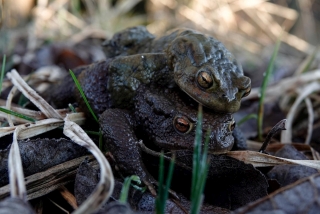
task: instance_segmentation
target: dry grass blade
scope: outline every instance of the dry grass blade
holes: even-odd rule
[[[32,199],[40,197],[49,193],[57,189],[61,186],[73,181],[76,173],[79,166],[84,160],[88,160],[90,165],[95,166],[98,164],[94,158],[94,157],[87,155],[88,156],[83,156],[63,163],[55,166],[44,171],[26,177],[27,197],[28,200],[32,200]],[[10,188],[8,184],[0,188],[0,199],[4,199],[5,197],[9,196]]]
[[[315,70],[298,76],[285,78],[277,83],[277,84],[271,86],[267,88],[266,92],[266,96],[265,103],[274,101],[280,97],[281,96],[286,95],[289,91],[293,91],[300,86],[302,86],[308,83],[315,81],[320,80],[320,70]],[[248,96],[243,98],[243,100],[258,99],[259,97],[259,88],[253,88],[251,92]]]
[[[49,198],[48,198],[50,202],[60,209],[62,211],[67,214],[71,213],[69,212],[57,203],[51,199]]]
[[[290,145],[297,149],[299,151],[303,153],[306,152],[312,152],[316,155],[318,155],[318,152],[312,150],[314,149],[308,145],[299,143],[291,143]],[[267,152],[274,153],[278,151],[283,148],[286,144],[280,143],[271,143],[273,144],[269,144],[266,150]],[[247,140],[248,150],[254,151],[258,151],[261,146],[261,142],[259,142]],[[317,160],[317,158],[312,158],[315,160]],[[315,157],[314,155],[313,157]]]
[[[309,41],[314,44],[316,42],[318,42],[317,33],[316,28],[317,30],[317,24],[318,24],[313,13],[314,13],[314,9],[315,5],[311,2],[314,2],[310,0],[298,0],[297,3],[298,9],[299,7],[301,11],[300,15],[301,25],[301,31],[304,31],[304,35],[307,41]]]
[[[295,160],[277,157],[270,155],[257,152],[253,151],[231,151],[226,154],[229,156],[244,162],[248,164],[252,164],[255,167],[263,167],[281,165],[286,164],[301,165],[306,166],[320,170],[320,161],[316,160]]]
[[[53,119],[46,119],[41,121],[37,121],[35,124],[31,124],[25,128],[22,128],[20,134],[19,132],[18,139],[20,140],[29,138],[49,131],[59,127],[63,125],[63,121],[62,120],[51,118]],[[20,125],[22,126],[17,126],[20,127],[24,127],[24,125]]]
[[[13,133],[16,128],[17,127],[2,127],[4,128],[0,128],[0,137],[2,137],[7,135]]]
[[[290,34],[284,31],[283,36],[281,41],[287,44],[300,51],[308,54],[312,54],[312,52],[314,48],[311,44],[300,38],[294,35]]]
[[[69,120],[80,125],[84,124],[86,117],[85,119],[85,114],[81,112],[79,113],[72,113],[66,114]]]
[[[24,95],[26,97],[35,105],[49,118],[53,118],[62,119],[61,115],[52,107],[27,84],[21,77],[15,69],[14,68],[11,72],[7,73],[7,76],[12,82]]]
[[[89,150],[95,157],[99,163],[100,167],[100,180],[95,189],[93,193],[88,198],[74,213],[91,213],[97,210],[111,195],[113,191],[114,185],[114,179],[111,167],[106,159],[99,149],[83,130],[76,124],[70,120],[68,114],[66,118],[65,117],[64,134],[67,136],[73,141],[81,146],[83,146]]]
[[[310,144],[311,139],[313,130],[314,113],[312,106],[312,102],[311,102],[310,98],[306,98],[305,101],[309,117],[308,115],[308,127],[307,136],[305,142],[305,144]]]
[[[319,152],[318,152],[314,149],[311,147],[310,148],[312,155],[313,159],[316,160],[320,160],[320,156]]]
[[[292,8],[285,7],[277,3],[272,3],[265,0],[236,0],[232,1],[226,0],[219,1],[205,0],[194,0],[186,4],[182,1],[158,1],[154,0],[149,3],[152,13],[148,14],[151,21],[147,28],[153,33],[160,34],[173,27],[186,26],[212,34],[226,44],[231,43],[233,47],[238,45],[241,50],[245,50],[252,53],[260,55],[264,47],[271,45],[279,37],[283,30],[288,31],[283,33],[282,41],[296,49],[306,53],[310,53],[313,47],[310,43],[288,32],[296,22],[299,16],[299,12]]]
[[[61,186],[59,189],[59,191],[62,197],[67,201],[69,205],[71,205],[73,209],[77,209],[78,207],[77,202],[75,197],[65,186]]]
[[[39,121],[48,118],[41,112],[19,107],[11,107],[11,110],[17,113],[19,113],[32,118],[35,120]],[[80,125],[83,124],[85,117],[84,118],[84,113],[74,113],[72,117],[76,118],[73,121]],[[14,124],[30,123],[31,122],[22,118],[11,115],[11,118]],[[65,117],[67,115],[65,114],[70,114],[70,109],[58,109],[56,110],[61,116]],[[0,111],[0,120],[1,122],[6,121],[7,115],[6,113]],[[80,119],[84,120],[82,121],[75,121],[77,116]],[[0,106],[0,108],[5,108],[4,106]],[[76,109],[77,112],[80,109]]]
[[[18,137],[19,140],[29,138],[46,132],[52,130],[61,126],[63,126],[64,122],[65,121],[58,119],[53,118],[49,119],[46,119],[35,122],[35,124],[24,124],[16,126],[10,127],[6,127],[0,128],[0,137],[2,137],[7,135],[13,133],[16,128],[20,128],[21,127]],[[79,124],[83,124],[85,120],[84,114],[82,113],[74,113],[70,114],[70,119],[74,122],[78,123]]]
[[[141,1],[142,0],[129,0],[125,1],[117,1],[117,3],[115,7],[115,12],[118,16],[121,15],[122,15],[129,12],[135,5]]]
[[[290,23],[290,25],[285,27],[285,29],[289,30],[294,23],[294,21],[298,18],[299,14],[298,12],[292,9],[282,6],[278,4],[274,4],[269,2],[262,2],[261,4],[256,7],[256,9],[262,11],[279,16],[281,16],[287,19],[292,20]]]
[[[292,142],[291,138],[292,134],[292,128],[293,120],[299,105],[304,99],[312,93],[316,91],[320,91],[320,84],[317,82],[313,82],[302,89],[300,90],[298,98],[296,99],[289,112],[287,116],[287,131],[281,133],[281,142],[285,143],[288,142]]]
[[[21,158],[17,140],[17,138],[19,134],[20,128],[16,128],[14,132],[12,145],[11,146],[9,154],[8,161],[9,176],[10,186],[11,190],[10,191],[11,197],[16,197],[26,201],[26,189],[24,181],[24,177]]]

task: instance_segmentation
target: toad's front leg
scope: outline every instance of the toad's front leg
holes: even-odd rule
[[[101,129],[105,140],[105,145],[110,151],[113,155],[120,169],[124,174],[129,175],[138,175],[145,185],[147,185],[150,191],[153,195],[157,195],[153,185],[157,183],[155,179],[150,175],[142,161],[141,154],[141,150],[138,144],[138,140],[135,134],[133,129],[135,125],[131,117],[127,111],[118,109],[108,109],[101,115],[99,120]]]

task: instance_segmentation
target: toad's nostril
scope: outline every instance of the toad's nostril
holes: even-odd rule
[[[229,103],[236,100],[236,95],[235,97],[236,93],[230,93],[228,94],[221,94],[221,97],[219,97],[223,99],[223,102]]]

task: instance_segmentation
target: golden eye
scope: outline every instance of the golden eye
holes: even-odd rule
[[[231,133],[234,129],[236,125],[235,121],[233,119],[229,124],[228,128]]]
[[[251,87],[250,87],[247,89],[246,90],[242,96],[242,98],[248,96],[249,95],[251,91]]]
[[[208,72],[202,71],[198,73],[197,77],[197,81],[200,86],[206,89],[212,86],[213,84],[213,79],[211,75]]]
[[[192,126],[192,123],[184,116],[176,116],[174,119],[173,124],[175,129],[179,132],[185,134],[183,133],[187,133],[191,130]]]

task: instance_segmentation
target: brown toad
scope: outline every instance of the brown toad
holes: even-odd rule
[[[212,37],[190,29],[176,29],[169,32],[164,36],[156,38],[147,31],[145,27],[139,26],[124,30],[115,34],[111,40],[105,42],[105,52],[108,57],[136,55],[136,64],[141,64],[149,58],[155,59],[153,66],[146,69],[132,69],[136,67],[129,64],[133,60],[128,61],[123,57],[114,77],[114,82],[111,77],[110,85],[117,87],[125,85],[130,87],[130,84],[137,84],[130,81],[125,84],[123,81],[119,82],[119,76],[128,77],[134,73],[140,73],[141,78],[139,82],[152,82],[152,78],[158,75],[156,71],[166,69],[164,79],[166,84],[172,80],[186,93],[195,100],[207,107],[219,112],[236,112],[240,107],[241,98],[246,96],[250,93],[251,85],[251,81],[249,77],[244,76],[241,66],[237,63],[233,56],[224,46],[221,42]],[[128,70],[123,68],[128,66]]]
[[[146,169],[141,157],[142,152],[138,142],[142,140],[147,147],[157,151],[163,150],[167,151],[182,150],[192,151],[194,147],[195,130],[199,122],[197,116],[198,110],[197,103],[181,91],[176,89],[162,89],[151,90],[140,86],[134,99],[134,108],[130,111],[122,109],[108,109],[102,113],[99,120],[101,129],[105,140],[105,145],[113,155],[121,171],[128,175],[137,174],[146,185],[153,191],[152,183],[156,182]],[[208,146],[210,152],[217,154],[225,153],[233,148],[234,142],[233,132],[235,127],[234,119],[230,113],[217,113],[211,112],[206,109],[203,114],[203,118],[202,133],[203,131],[202,146],[204,143],[205,134],[209,130],[211,131]]]

